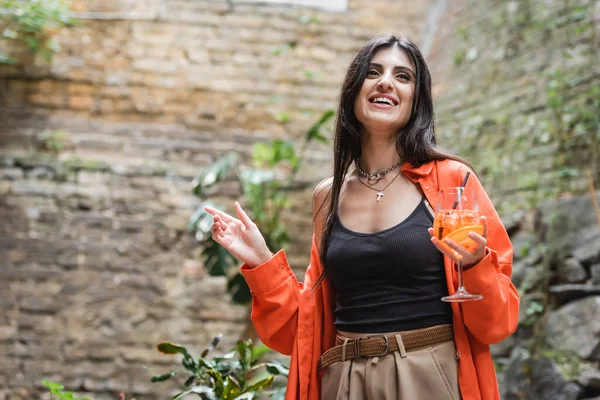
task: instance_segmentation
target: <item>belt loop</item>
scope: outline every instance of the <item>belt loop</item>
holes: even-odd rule
[[[400,334],[396,334],[395,336],[400,354],[402,358],[406,358],[407,356],[404,344],[402,338]]]
[[[349,338],[345,338],[342,347],[342,360],[340,361],[345,362],[346,360],[346,349],[347,343],[348,343],[350,339]]]

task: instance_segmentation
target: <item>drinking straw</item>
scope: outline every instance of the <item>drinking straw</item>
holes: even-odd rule
[[[470,171],[467,171],[467,172],[464,178],[461,186],[461,190],[460,190],[457,198],[453,205],[452,209],[456,209],[457,206],[461,198],[462,193],[462,189],[464,189],[468,179],[470,175]]]

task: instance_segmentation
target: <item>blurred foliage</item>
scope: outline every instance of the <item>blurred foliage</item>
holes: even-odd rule
[[[600,86],[593,84],[594,76],[589,74],[596,66],[594,19],[594,2],[566,3],[555,9],[548,8],[543,3],[527,0],[520,2],[506,2],[490,21],[501,36],[496,56],[506,60],[514,68],[523,68],[529,61],[526,57],[521,61],[519,57],[534,48],[552,51],[552,62],[544,63],[537,73],[522,77],[523,85],[537,87],[541,83],[538,97],[530,100],[528,90],[523,90],[523,96],[515,96],[513,101],[528,100],[522,113],[490,107],[463,117],[456,127],[441,132],[441,136],[450,142],[462,139],[457,150],[475,164],[489,186],[502,187],[501,191],[518,194],[513,201],[500,202],[498,209],[503,216],[524,207],[534,209],[543,201],[582,191],[583,168],[600,171]],[[478,63],[477,50],[478,26],[466,24],[456,30],[454,61],[456,70],[479,69],[489,88],[493,88],[504,72],[502,67],[484,57],[479,65],[469,67],[469,63]],[[506,188],[506,182],[515,182],[514,188]],[[521,168],[524,162],[535,168]]]
[[[57,154],[64,150],[69,136],[68,132],[60,130],[44,130],[38,137],[39,144],[40,150],[48,152],[53,154]]]
[[[50,390],[51,396],[50,398],[53,400],[56,398],[60,400],[90,400],[87,398],[79,397],[75,397],[72,392],[64,391],[64,386],[54,382],[46,380],[43,380],[42,384]]]
[[[61,46],[51,37],[62,27],[74,25],[76,21],[69,16],[69,6],[64,0],[1,0],[0,5],[0,29],[2,29],[2,38],[6,40],[14,40],[24,43],[33,55],[38,55],[47,62],[51,61],[54,54],[60,52]],[[18,64],[19,61],[0,51],[0,64]]]
[[[314,141],[326,143],[327,139],[323,132],[328,128],[328,124],[334,115],[332,110],[325,111],[305,134],[301,149],[297,153],[295,143],[289,140],[275,139],[268,143],[259,143],[254,146],[250,165],[244,165],[237,154],[232,152],[228,153],[200,172],[192,184],[194,194],[204,199],[210,196],[210,188],[226,180],[231,173],[239,183],[249,209],[249,214],[262,233],[268,247],[273,250],[284,248],[290,243],[290,236],[281,221],[282,213],[290,206],[289,193],[293,190],[297,174],[302,165],[307,146]],[[221,246],[212,240],[211,233],[213,217],[203,209],[207,205],[221,209],[220,205],[205,200],[189,220],[188,229],[196,232],[196,238],[202,243],[204,264],[211,276],[228,276],[228,290],[236,303],[247,304],[251,299],[249,288],[236,266],[236,260]]]
[[[569,179],[580,174],[579,169],[572,166],[572,156],[582,149],[592,152],[592,169],[595,170],[598,162],[598,150],[600,144],[600,87],[594,86],[576,96],[570,95],[570,90],[581,83],[581,77],[568,75],[561,69],[556,69],[551,74],[547,86],[547,105],[551,112],[551,121],[546,126],[551,137],[557,146],[554,164],[558,179],[560,193],[568,190]]]
[[[222,338],[220,334],[215,337],[207,348],[202,351],[199,357],[193,357],[190,351],[184,346],[168,342],[162,342],[157,345],[158,351],[169,356],[179,354],[183,356],[182,361],[183,370],[174,370],[158,375],[152,376],[150,380],[154,383],[163,382],[177,376],[185,376],[182,391],[174,396],[173,400],[181,399],[186,396],[195,394],[203,400],[251,400],[260,395],[275,400],[283,400],[285,396],[285,380],[288,376],[289,368],[276,361],[261,361],[270,349],[263,344],[254,346],[251,339],[238,341],[234,349],[219,357],[208,358],[208,354],[216,347]],[[73,393],[64,390],[64,386],[58,383],[45,380],[41,383],[50,390],[51,400],[91,400],[83,397],[75,397]],[[125,394],[119,393],[120,400],[126,400]],[[285,379],[275,381],[276,375]]]
[[[181,354],[183,370],[173,370],[151,378],[151,382],[160,382],[168,380],[179,374],[186,377],[183,390],[172,398],[175,400],[180,399],[191,394],[195,394],[203,400],[248,400],[253,399],[260,394],[266,395],[271,399],[279,400],[284,398],[285,392],[285,384],[274,385],[275,376],[281,376],[287,378],[289,369],[278,362],[260,362],[261,358],[270,350],[264,345],[253,346],[252,339],[238,341],[235,348],[221,357],[207,358],[208,353],[216,347],[222,336],[218,335],[213,340],[208,348],[204,350],[198,358],[194,358],[186,347],[168,342],[162,342],[157,347],[161,353],[169,355]]]

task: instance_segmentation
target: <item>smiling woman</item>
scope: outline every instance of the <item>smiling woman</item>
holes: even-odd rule
[[[243,263],[242,272],[253,294],[252,318],[260,338],[271,348],[292,356],[286,399],[473,399],[490,400],[498,398],[498,386],[488,345],[504,339],[517,328],[519,296],[511,281],[512,247],[507,234],[493,206],[468,162],[436,145],[430,73],[419,49],[409,40],[390,36],[373,38],[360,49],[348,68],[341,91],[334,141],[334,175],[316,186],[313,198],[313,237],[310,261],[303,284],[296,281],[283,249],[273,255],[252,220],[236,201],[236,218],[216,209],[206,208],[214,216],[213,238]],[[439,190],[462,185],[477,197],[483,229],[467,233],[473,244],[467,248],[446,238],[442,244],[433,234],[432,206],[437,203]],[[441,302],[441,298],[455,293],[460,283],[452,263],[464,264],[464,285],[473,293],[482,294],[484,299],[460,304]],[[462,178],[471,173],[468,183]]]

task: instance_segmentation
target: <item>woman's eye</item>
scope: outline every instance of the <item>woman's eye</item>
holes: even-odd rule
[[[408,74],[402,73],[400,74],[398,74],[397,77],[404,80],[410,80],[410,76]]]
[[[375,75],[379,73],[375,70],[369,70],[368,73],[368,75]]]

